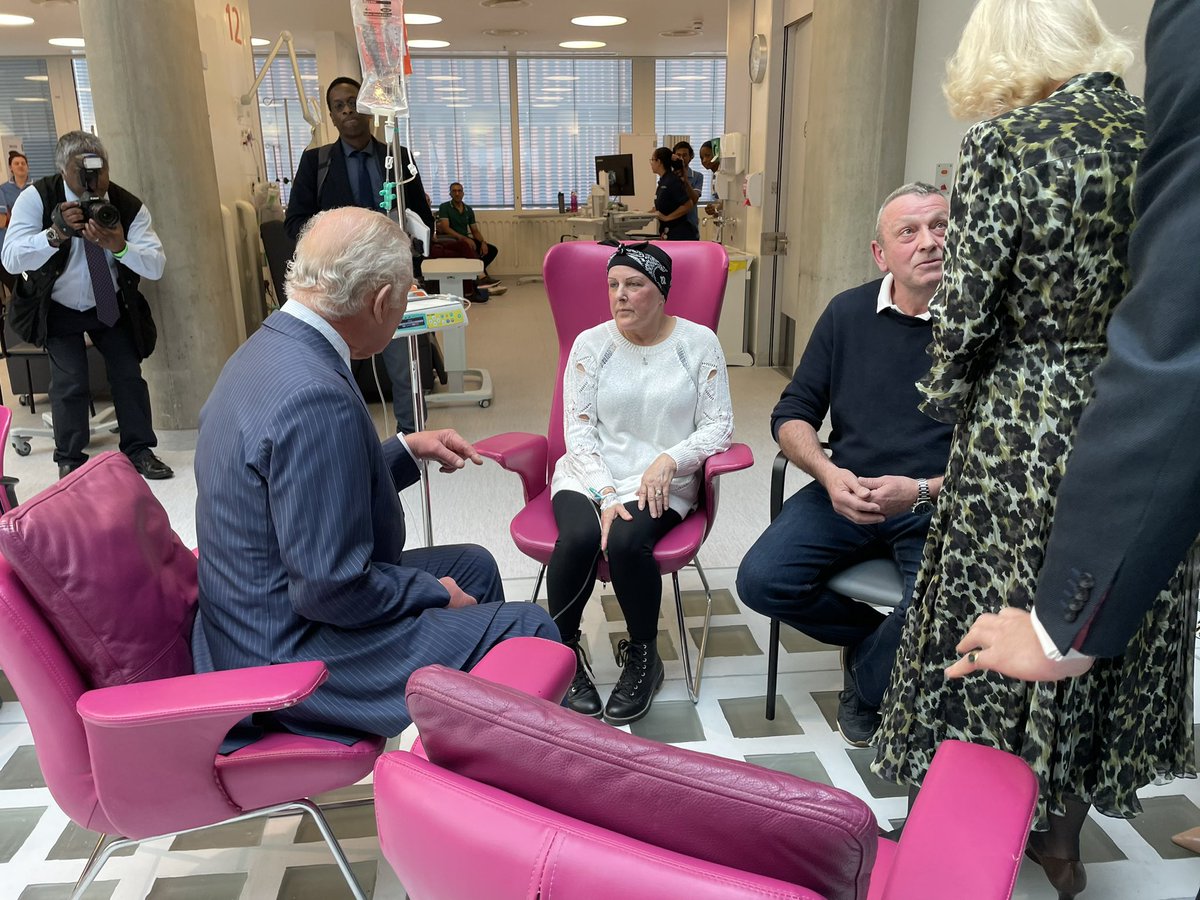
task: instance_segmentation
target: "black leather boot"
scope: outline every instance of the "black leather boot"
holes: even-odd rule
[[[592,680],[590,666],[580,643],[580,632],[576,632],[563,641],[565,645],[574,651],[576,658],[576,669],[574,677],[563,701],[567,707],[586,716],[597,717],[601,715],[602,707],[599,694]]]
[[[658,653],[655,641],[644,642],[621,640],[618,645],[618,662],[624,667],[604,710],[604,719],[612,725],[624,725],[639,720],[647,714],[655,695],[662,686],[664,679],[664,668]]]

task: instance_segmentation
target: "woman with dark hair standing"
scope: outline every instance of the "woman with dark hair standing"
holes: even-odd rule
[[[0,248],[2,248],[9,216],[19,194],[30,182],[28,160],[25,154],[18,150],[11,150],[8,155],[8,166],[10,174],[10,180],[0,185]],[[0,267],[0,281],[11,291],[15,276]]]
[[[687,219],[687,214],[695,206],[683,176],[683,163],[666,147],[658,147],[650,158],[651,169],[658,178],[653,214],[658,221],[661,238],[667,240],[698,240],[698,228]]]

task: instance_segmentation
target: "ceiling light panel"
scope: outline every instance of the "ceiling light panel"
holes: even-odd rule
[[[606,42],[586,40],[572,40],[559,42],[559,47],[566,49],[584,50],[599,49],[606,46]]]
[[[626,24],[628,20],[622,16],[602,15],[589,15],[572,18],[571,23],[575,25],[589,27],[612,27]]]

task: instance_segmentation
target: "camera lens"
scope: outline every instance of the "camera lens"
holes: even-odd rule
[[[96,201],[89,205],[87,212],[89,217],[93,219],[102,227],[111,229],[120,224],[120,214],[114,205],[101,201]]]

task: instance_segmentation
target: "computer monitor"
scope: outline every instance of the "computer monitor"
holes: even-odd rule
[[[595,157],[596,171],[596,184],[607,185],[610,196],[632,196],[636,193],[634,183],[633,154],[615,154]]]

